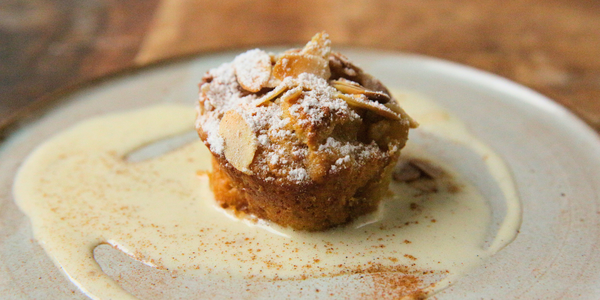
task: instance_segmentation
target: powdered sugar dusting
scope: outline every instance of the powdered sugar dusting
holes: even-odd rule
[[[298,169],[294,169],[289,172],[288,175],[292,180],[300,182],[303,181],[309,180],[310,178],[306,170],[307,169],[301,168],[296,168]]]
[[[247,90],[253,92],[258,92],[269,80],[271,73],[271,60],[269,55],[265,51],[258,49],[254,49],[238,55],[234,60],[234,68],[239,84]]]
[[[360,126],[362,119],[360,114],[344,100],[338,97],[339,91],[330,85],[327,79],[308,73],[302,73],[294,77],[290,76],[283,78],[277,88],[285,90],[276,97],[261,101],[269,91],[261,85],[269,81],[270,72],[265,72],[256,66],[267,63],[271,64],[269,55],[262,50],[254,49],[240,55],[231,63],[226,63],[208,72],[200,86],[200,102],[198,108],[197,128],[206,134],[204,140],[214,155],[223,155],[224,142],[218,131],[220,121],[226,111],[231,110],[237,111],[249,125],[258,142],[258,149],[254,161],[249,168],[256,174],[267,180],[281,180],[285,182],[310,182],[312,174],[309,170],[311,153],[321,153],[334,159],[327,159],[323,163],[330,161],[329,170],[334,172],[357,165],[364,165],[370,158],[385,155],[375,142],[363,143],[356,140],[349,141],[330,136],[336,126]],[[256,90],[250,93],[248,88]]]

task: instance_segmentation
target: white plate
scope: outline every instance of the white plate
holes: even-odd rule
[[[448,289],[437,295],[439,299],[597,299],[600,293],[600,139],[597,134],[569,112],[545,97],[508,80],[460,65],[424,57],[385,52],[346,49],[345,54],[390,87],[419,92],[431,98],[464,120],[475,135],[501,154],[513,172],[523,204],[523,223],[517,239],[485,263]],[[13,131],[0,145],[0,299],[85,299],[84,295],[62,275],[33,239],[28,221],[12,202],[11,187],[16,170],[26,155],[38,144],[52,134],[90,116],[167,101],[193,104],[197,97],[197,83],[206,70],[232,59],[234,53],[223,53],[152,68],[104,81],[94,86],[71,93]],[[135,275],[119,274],[124,281]],[[116,263],[125,263],[121,257]]]

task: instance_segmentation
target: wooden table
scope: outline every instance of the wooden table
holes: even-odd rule
[[[51,98],[53,92],[122,70],[151,64],[162,60],[205,52],[270,44],[303,43],[318,31],[327,30],[335,45],[350,45],[423,54],[462,63],[498,74],[532,88],[558,101],[600,132],[600,0],[537,0],[475,1],[466,0],[294,1],[271,0],[259,1],[230,0],[226,1],[188,0],[2,0],[0,4],[0,127],[25,114],[24,108]]]

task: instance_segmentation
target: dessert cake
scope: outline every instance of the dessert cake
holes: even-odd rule
[[[207,72],[199,85],[200,91],[196,126],[199,136],[213,155],[213,169],[209,180],[216,199],[223,208],[231,208],[240,213],[251,214],[283,226],[312,231],[324,230],[350,221],[357,217],[376,210],[382,197],[386,193],[393,168],[407,139],[409,129],[418,126],[401,108],[382,83],[355,65],[340,53],[331,51],[331,43],[326,33],[319,33],[302,49],[289,50],[279,54],[272,54],[256,48],[239,55],[233,60]]]

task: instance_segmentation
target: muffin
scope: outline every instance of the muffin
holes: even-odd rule
[[[331,43],[326,33],[319,33],[302,49],[292,49],[276,55],[256,48],[241,54],[233,60],[207,72],[199,85],[200,91],[196,126],[199,136],[213,155],[210,182],[215,198],[223,208],[228,208],[298,230],[319,231],[349,222],[357,217],[374,211],[387,190],[393,168],[407,140],[409,129],[418,126],[400,107],[383,84],[356,66],[340,53],[331,51]]]

